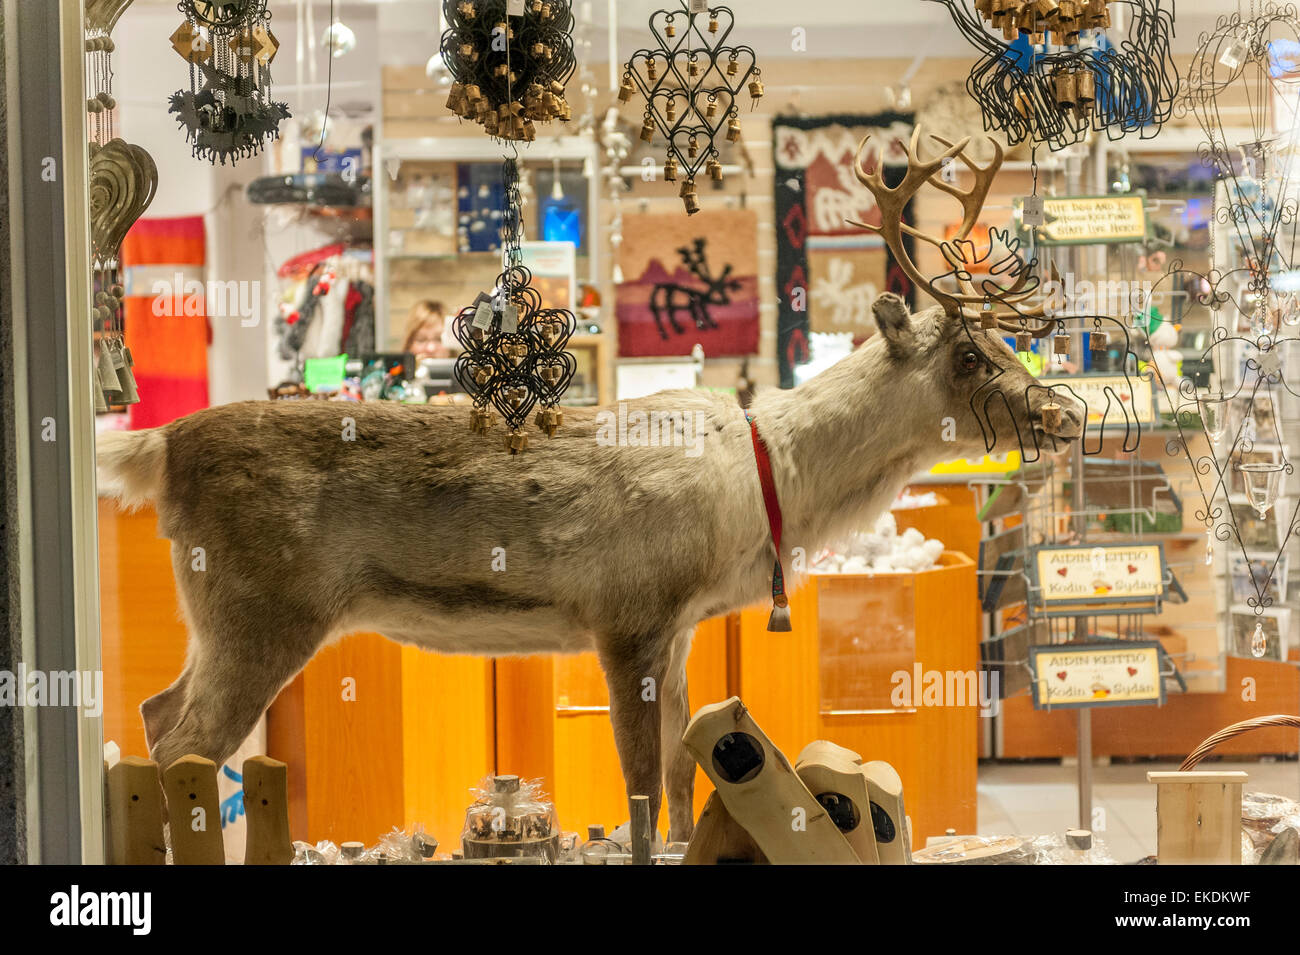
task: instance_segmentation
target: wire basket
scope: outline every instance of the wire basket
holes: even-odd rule
[[[1272,727],[1287,727],[1300,729],[1300,716],[1284,715],[1272,715],[1243,721],[1229,725],[1204,740],[1188,755],[1179,768],[1179,772],[1187,772],[1192,770],[1220,744],[1254,730]]]

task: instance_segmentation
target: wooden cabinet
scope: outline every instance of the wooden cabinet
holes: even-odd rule
[[[918,574],[816,576],[791,596],[792,633],[767,633],[768,608],[754,608],[741,613],[739,640],[739,695],[764,731],[792,762],[806,743],[823,738],[858,752],[865,760],[884,760],[893,765],[903,781],[905,807],[911,819],[914,849],[950,827],[962,833],[976,831],[977,705],[838,707],[825,686],[830,679],[849,684],[854,670],[872,669],[870,683],[878,688],[883,676],[886,701],[891,694],[891,673],[885,673],[873,655],[886,630],[894,629],[892,621],[866,619],[832,620],[820,612],[826,586],[859,590],[859,608],[896,605],[895,594],[903,584],[911,589],[910,643],[889,636],[895,658],[900,647],[908,647],[907,676],[910,681],[918,664],[923,672],[964,674],[978,672],[977,636],[971,607],[975,600],[975,564],[963,555],[945,551],[938,568]],[[841,652],[828,660],[828,627],[859,634],[861,658]]]

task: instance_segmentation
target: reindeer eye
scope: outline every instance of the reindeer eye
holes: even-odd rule
[[[979,368],[982,364],[981,359],[978,353],[972,350],[968,350],[963,352],[960,358],[960,365],[962,370],[968,372],[972,372]]]

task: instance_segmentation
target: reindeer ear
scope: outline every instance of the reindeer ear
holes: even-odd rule
[[[873,314],[881,332],[887,341],[890,351],[902,354],[914,350],[915,338],[911,318],[906,305],[900,297],[892,293],[884,293],[877,298],[872,307]]]

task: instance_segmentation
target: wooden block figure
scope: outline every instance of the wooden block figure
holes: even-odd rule
[[[853,848],[860,861],[865,864],[879,864],[866,775],[861,764],[861,757],[852,751],[825,741],[815,741],[804,748],[796,762],[796,773],[826,811]]]
[[[1157,861],[1159,865],[1182,864],[1241,864],[1242,787],[1249,777],[1246,772],[1148,772],[1148,780],[1157,784]]]
[[[179,865],[224,865],[225,858],[217,780],[217,767],[211,760],[195,755],[187,755],[175,761],[163,774],[163,787],[168,807],[174,864]]]
[[[163,805],[157,763],[140,757],[126,756],[108,770],[108,787],[110,803],[109,817],[111,829],[109,863],[116,865],[164,865],[166,861],[166,847],[163,831]]]
[[[245,865],[288,865],[294,857],[289,831],[286,764],[264,756],[253,756],[243,763],[243,786],[245,811],[247,820]]]
[[[905,814],[901,779],[889,763],[882,761],[872,761],[864,764],[863,769],[867,779],[875,839],[881,865],[903,865],[911,863],[911,838],[910,825]]]
[[[807,789],[784,756],[756,724],[740,700],[735,696],[723,702],[704,706],[694,715],[682,738],[713,783],[730,816],[747,831],[772,864],[859,864],[858,856],[822,806]]]
[[[732,818],[717,791],[708,797],[695,828],[683,861],[686,865],[748,864],[768,864],[767,858],[748,832]]]

